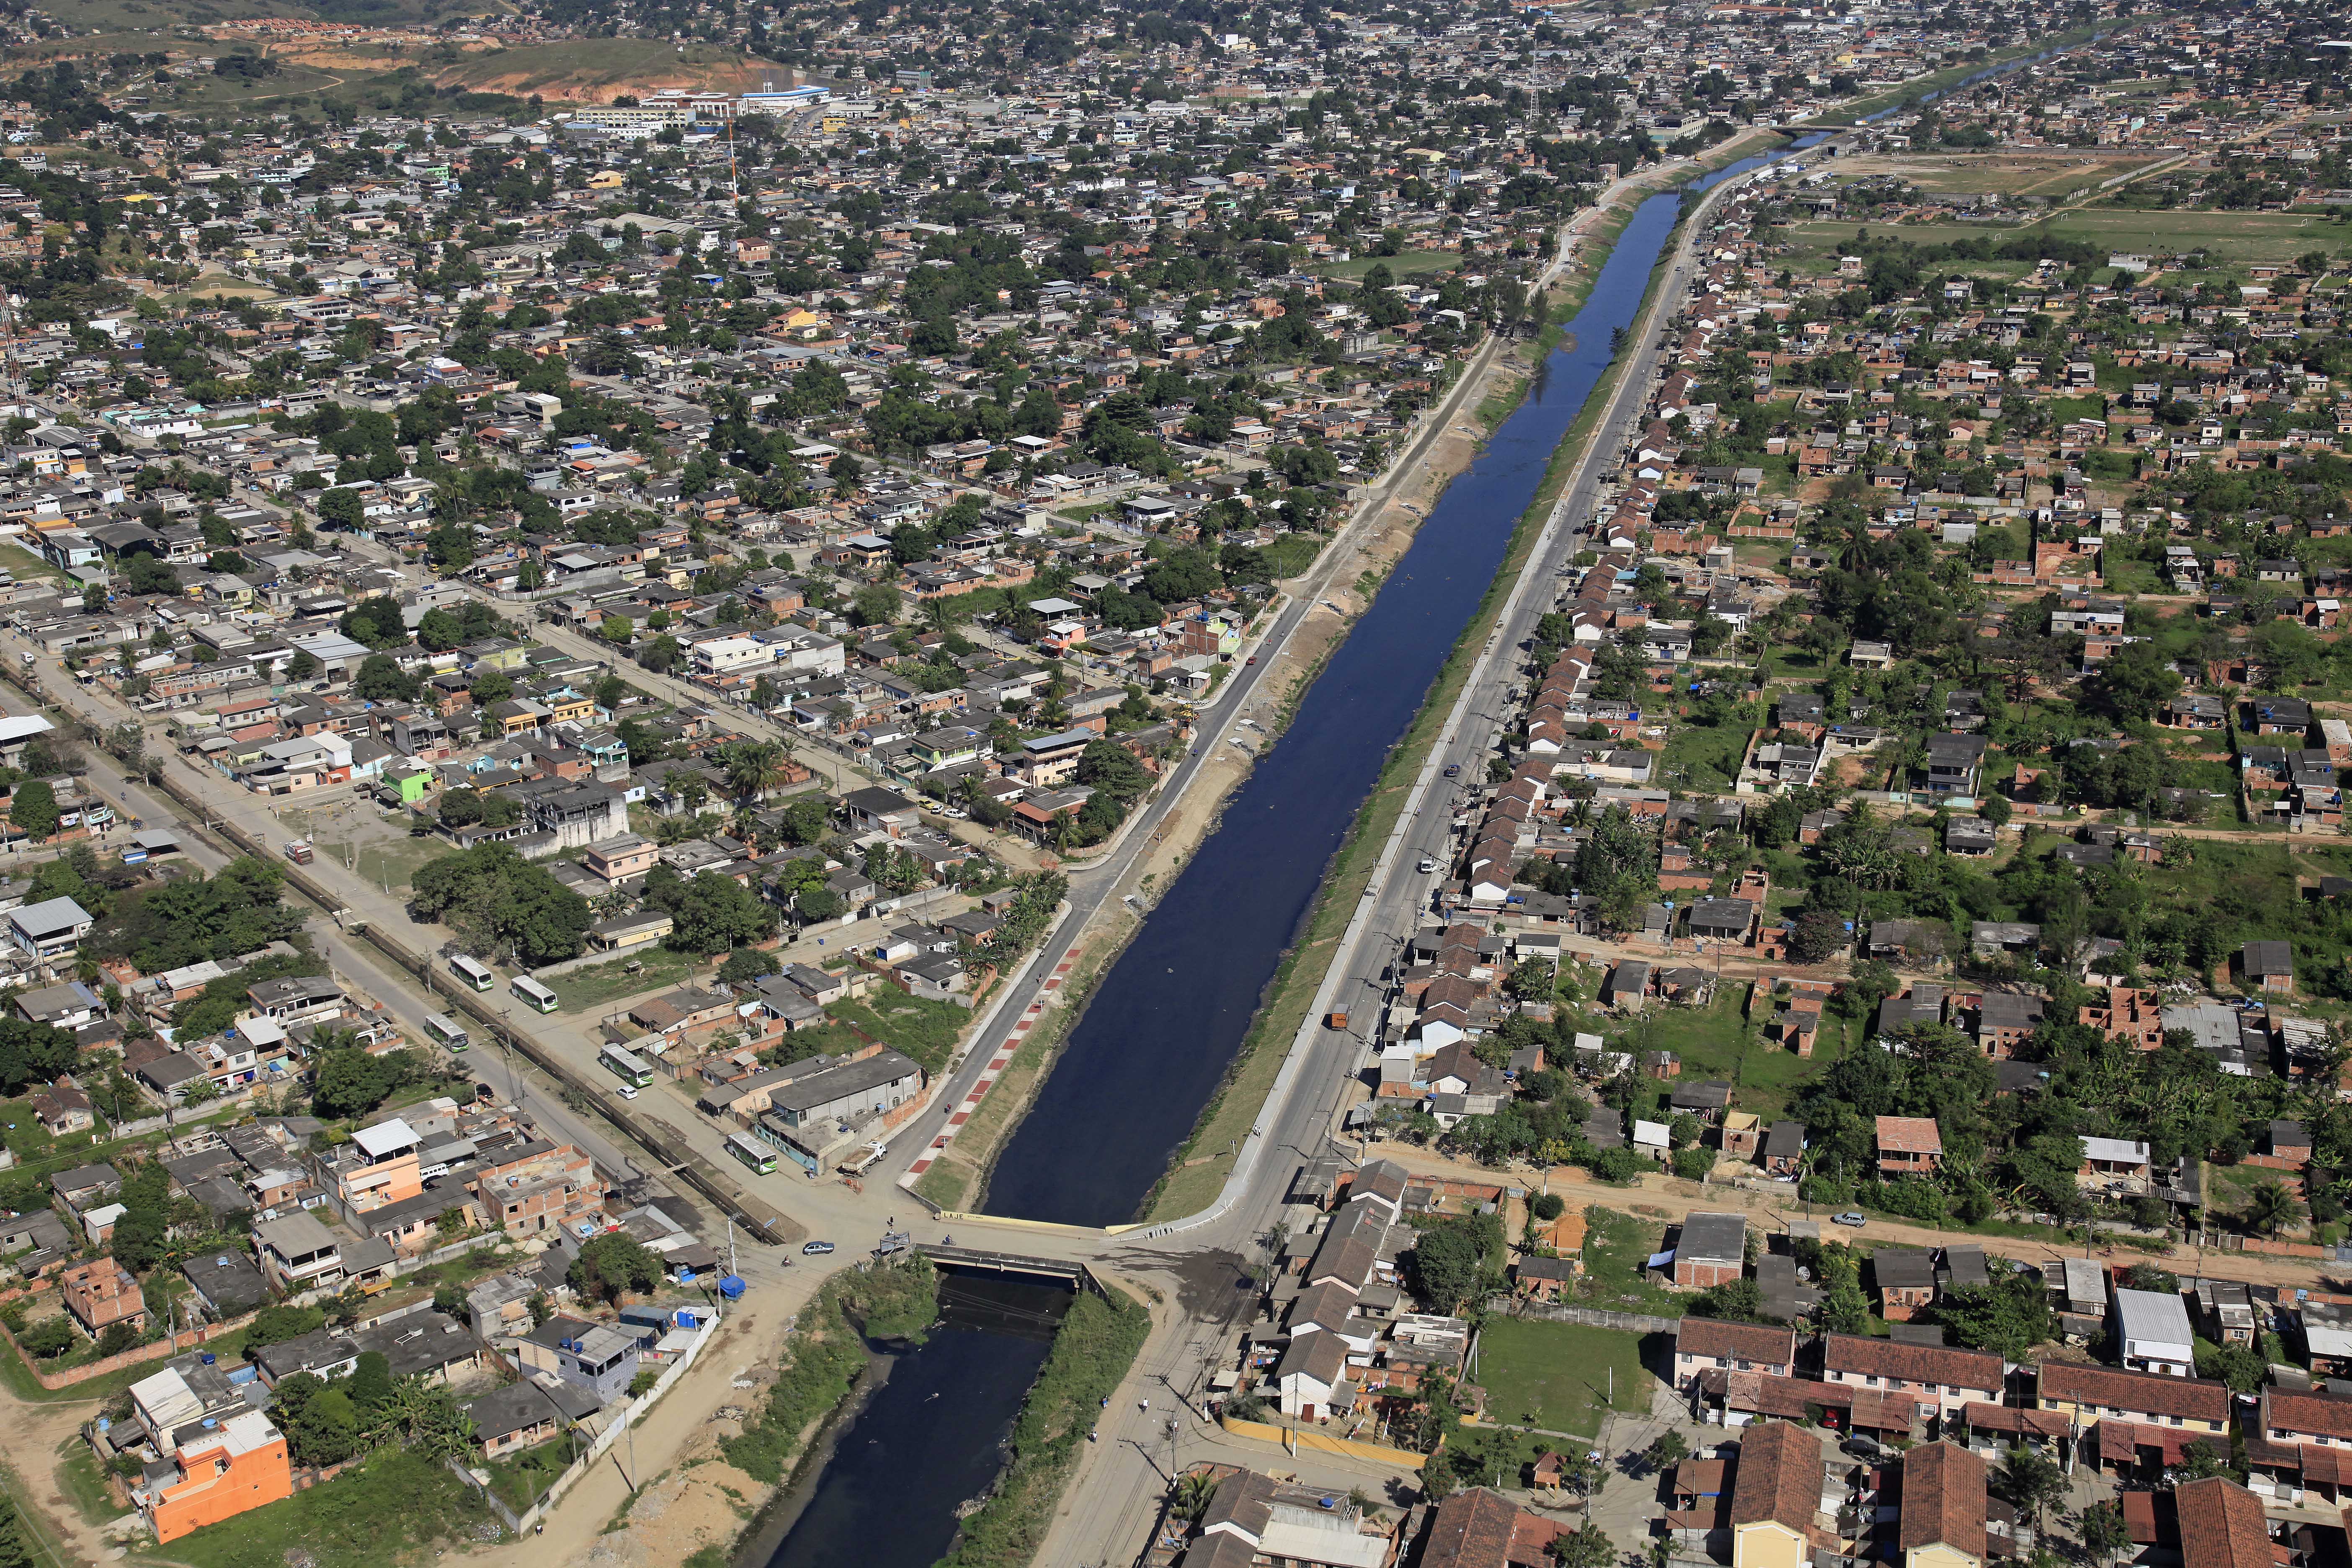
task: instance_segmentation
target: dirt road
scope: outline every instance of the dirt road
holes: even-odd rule
[[[1661,1174],[1644,1176],[1626,1187],[1597,1181],[1581,1169],[1558,1166],[1544,1173],[1521,1168],[1503,1173],[1409,1145],[1391,1142],[1378,1145],[1378,1154],[1413,1170],[1485,1181],[1501,1180],[1560,1195],[1571,1209],[1591,1205],[1675,1223],[1696,1211],[1742,1213],[1768,1235],[1783,1232],[1789,1221],[1826,1221],[1829,1210],[1801,1203],[1791,1187],[1786,1197],[1738,1186],[1704,1184]],[[2158,1254],[2119,1244],[2084,1250],[2039,1239],[1980,1235],[1874,1217],[1858,1232],[1825,1224],[1824,1240],[1837,1234],[1864,1246],[1895,1245],[1932,1247],[1958,1245],[1980,1245],[1988,1254],[2013,1258],[2039,1265],[2061,1257],[2087,1255],[2127,1263],[2144,1259],[2162,1263],[2176,1273],[2205,1273],[2252,1283],[2312,1288],[2326,1278],[2318,1263],[2179,1246]]]

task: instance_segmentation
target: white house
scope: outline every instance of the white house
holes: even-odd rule
[[[95,918],[70,898],[59,897],[19,909],[9,914],[10,932],[18,948],[40,960],[50,961],[74,949],[93,926]]]
[[[2116,1289],[2115,1328],[2125,1368],[2180,1377],[2194,1377],[2194,1334],[2183,1299],[2178,1294]]]

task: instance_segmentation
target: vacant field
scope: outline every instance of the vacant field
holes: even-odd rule
[[[1999,193],[2020,195],[2032,195],[2063,198],[2103,181],[2149,166],[2159,160],[2154,155],[2104,157],[2072,150],[2047,153],[1967,153],[1839,160],[1840,174],[1896,176],[1926,191],[1963,194]]]
[[[1639,1337],[1632,1333],[1576,1324],[1491,1318],[1480,1331],[1478,1380],[1489,1392],[1488,1414],[1496,1421],[1580,1436],[1596,1436],[1606,1410],[1646,1414],[1649,1406],[1649,1375],[1641,1365]]]
[[[2046,234],[2084,241],[2116,251],[2178,255],[2201,248],[2224,265],[2284,264],[2314,248],[2329,248],[2341,231],[2324,216],[2308,214],[2107,208],[2095,206],[2030,224],[1948,224],[1860,225],[1839,219],[1792,224],[1783,232],[1798,248],[1814,255],[1829,255],[1861,226],[1925,247],[1965,239],[1992,243],[2021,235]]]
[[[444,7],[429,0],[58,0],[45,8],[47,13],[79,32],[85,29],[148,33],[186,26],[200,26],[234,19],[278,16],[379,26],[431,22]],[[480,0],[467,6],[466,16],[510,15],[513,9],[502,0]]]
[[[516,95],[602,102],[620,90],[639,94],[664,89],[756,89],[772,78],[778,87],[791,85],[789,70],[733,49],[691,43],[680,52],[675,46],[656,40],[583,37],[560,44],[533,45],[481,53],[432,73],[436,85]]]
[[[567,972],[545,983],[559,994],[559,1012],[576,1013],[603,1007],[624,997],[636,996],[686,981],[694,973],[694,960],[688,955],[658,946],[646,946],[608,963]],[[635,974],[627,973],[632,963],[641,966]]]
[[[1459,265],[1460,257],[1452,251],[1411,250],[1386,257],[1370,256],[1354,257],[1347,261],[1325,265],[1311,269],[1323,277],[1354,281],[1360,279],[1374,264],[1385,265],[1393,276],[1399,279],[1421,273],[1451,269]]]

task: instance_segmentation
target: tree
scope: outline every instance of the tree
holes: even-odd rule
[[[171,1222],[170,1175],[160,1163],[151,1163],[126,1176],[116,1197],[125,1212],[117,1219],[110,1243],[115,1259],[134,1273],[144,1274],[163,1259]]]
[[[247,1331],[246,1345],[249,1351],[299,1338],[323,1326],[326,1316],[320,1308],[282,1305],[271,1305],[261,1309],[255,1316]]]
[[[661,1272],[657,1257],[635,1238],[623,1232],[609,1232],[585,1242],[567,1272],[567,1280],[580,1292],[612,1303],[629,1292],[648,1293],[659,1287]]]
[[[2181,681],[2152,641],[2133,641],[2098,664],[2086,686],[2087,695],[2098,710],[2123,722],[2148,721],[2181,688]]]
[[[312,1090],[312,1111],[326,1120],[352,1119],[369,1113],[412,1077],[411,1053],[404,1050],[376,1056],[362,1047],[346,1046],[325,1049],[320,1055]]]
[[[1548,1223],[1557,1219],[1565,1212],[1565,1202],[1559,1194],[1543,1193],[1535,1196],[1529,1203],[1530,1215],[1538,1221]]]
[[[756,800],[782,786],[793,773],[790,755],[780,743],[763,742],[743,742],[729,746],[722,753],[729,783],[740,797]]]
[[[2273,1236],[2300,1219],[2303,1206],[2286,1187],[2275,1178],[2265,1178],[2252,1186],[2247,1194],[2245,1213],[2247,1223],[2261,1235]]]
[[[60,1312],[44,1319],[16,1336],[25,1352],[38,1359],[48,1360],[63,1355],[74,1346],[77,1338],[70,1320]]]
[[[326,1466],[341,1462],[358,1451],[361,1443],[359,1410],[348,1393],[309,1373],[297,1373],[281,1379],[274,1391],[273,1421],[286,1435],[292,1458],[305,1466]]]
[[[1661,1473],[1679,1463],[1689,1452],[1687,1443],[1678,1432],[1669,1429],[1661,1433],[1642,1454],[1640,1463],[1644,1473]]]
[[[69,1032],[13,1017],[0,1018],[0,1095],[16,1096],[31,1085],[47,1083],[62,1073],[74,1069],[79,1059],[74,1036]]]
[[[53,788],[43,780],[32,779],[17,784],[9,800],[9,821],[37,842],[48,840],[58,830],[60,816]]]
[[[2068,1493],[2068,1480],[2057,1463],[2034,1447],[2020,1446],[2008,1448],[1998,1479],[1999,1489],[2011,1503],[2032,1512],[2039,1535],[2044,1510],[2062,1500]]]
[[[740,948],[730,953],[719,971],[719,979],[739,988],[751,986],[762,977],[778,972],[780,965],[774,955],[751,948]]]
[[[635,625],[629,617],[617,615],[606,616],[600,627],[599,635],[607,642],[615,646],[624,646],[630,642],[635,634]]]
[[[394,1384],[388,1359],[383,1352],[370,1351],[359,1354],[346,1380],[346,1389],[363,1416],[388,1403],[394,1395]]]
[[[2076,1531],[2081,1546],[2100,1564],[2107,1563],[2132,1545],[2131,1535],[2123,1515],[2120,1501],[2109,1500],[2095,1503],[2082,1510],[2076,1519]]]
[[[524,860],[509,844],[487,844],[430,861],[412,877],[413,906],[420,918],[443,921],[480,943],[510,946],[527,965],[536,967],[578,955],[594,917],[586,900],[554,879],[543,867]]]
[[[465,629],[458,618],[445,609],[437,607],[425,612],[416,629],[416,641],[430,652],[443,652],[457,647],[466,640]]]
[[[1596,1523],[1590,1520],[1575,1531],[1556,1536],[1550,1549],[1560,1568],[1607,1568],[1616,1558],[1616,1547],[1608,1533]]]
[[[1162,605],[1197,599],[1223,586],[1224,580],[1206,551],[1188,547],[1172,552],[1148,565],[1142,578],[1142,588],[1149,596]]]
[[[404,646],[411,640],[400,604],[387,595],[364,598],[341,616],[338,626],[344,635],[373,649],[388,649]]]
[[[377,653],[369,656],[362,662],[352,684],[353,693],[361,699],[374,701],[415,701],[419,690],[419,680],[404,670],[390,654]]]
[[[778,921],[778,910],[730,877],[713,871],[659,887],[649,879],[646,901],[671,914],[675,927],[665,943],[676,951],[711,955],[734,948],[749,946],[774,933]]]
[[[356,531],[363,523],[363,504],[357,489],[346,486],[322,491],[318,501],[318,513],[322,523],[330,527]]]
[[[787,839],[795,846],[810,846],[821,842],[832,829],[829,802],[821,795],[812,794],[798,796],[785,804],[779,811],[780,825]]]
[[[1961,1287],[1948,1291],[1936,1310],[1938,1320],[1952,1331],[1961,1346],[1997,1351],[2014,1363],[2027,1360],[2032,1347],[2049,1339],[2053,1325],[2046,1292],[2027,1275],[2003,1270],[1986,1285]]]
[[[2250,1394],[2259,1392],[2267,1377],[2267,1363],[2258,1352],[2243,1344],[2210,1345],[2200,1340],[2196,1349],[2195,1363],[2197,1376],[2224,1383],[2237,1392]]]
[[[1766,1310],[1760,1288],[1755,1280],[1742,1278],[1712,1287],[1693,1299],[1688,1309],[1692,1316],[1755,1323],[1767,1323],[1774,1321]]]
[[[1434,1312],[1450,1313],[1477,1288],[1486,1272],[1487,1258],[1499,1237],[1488,1233],[1499,1224],[1491,1215],[1450,1217],[1422,1228],[1407,1260],[1414,1293]]]
[[[861,626],[888,626],[895,622],[902,601],[900,591],[896,587],[881,584],[869,584],[860,587],[852,595],[850,609],[853,620]]]

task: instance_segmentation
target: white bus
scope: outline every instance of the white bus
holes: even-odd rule
[[[776,1155],[775,1151],[739,1131],[729,1134],[726,1142],[728,1152],[754,1172],[762,1174],[773,1173],[776,1168]]]
[[[552,1014],[559,1005],[556,994],[547,987],[526,975],[519,975],[510,980],[509,986],[511,993],[541,1014]]]
[[[651,1086],[654,1075],[640,1058],[620,1047],[608,1045],[602,1049],[599,1056],[599,1063],[632,1088],[640,1089]]]
[[[438,1014],[428,1016],[425,1021],[425,1032],[428,1037],[453,1052],[463,1052],[468,1048],[470,1043],[468,1034],[447,1016]]]
[[[467,955],[459,954],[451,958],[449,964],[450,970],[478,993],[489,991],[495,984],[495,974],[490,969]]]

